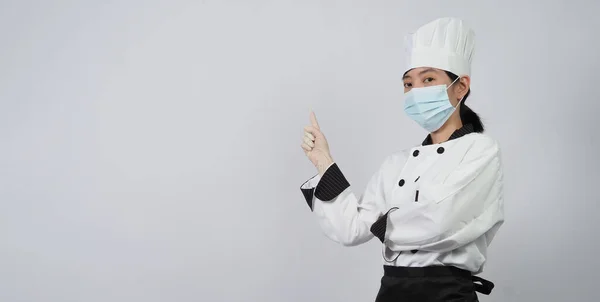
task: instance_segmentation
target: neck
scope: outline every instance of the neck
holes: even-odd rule
[[[454,132],[458,129],[462,128],[463,125],[460,117],[453,115],[441,128],[436,131],[431,133],[432,144],[438,144],[447,141]]]

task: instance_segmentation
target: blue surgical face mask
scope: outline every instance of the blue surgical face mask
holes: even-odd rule
[[[456,107],[452,106],[448,96],[447,89],[455,83],[460,78],[457,78],[454,82],[447,87],[443,85],[432,86],[420,88],[412,88],[409,92],[405,93],[405,101],[404,110],[407,115],[425,129],[429,132],[433,132],[441,128],[454,112],[460,103]]]

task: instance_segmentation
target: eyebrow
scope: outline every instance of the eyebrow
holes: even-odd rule
[[[419,71],[419,75],[421,75],[428,72],[435,72],[437,71],[433,68],[428,68],[424,70],[420,72]],[[410,78],[412,78],[407,74],[406,73],[403,77],[403,79]]]

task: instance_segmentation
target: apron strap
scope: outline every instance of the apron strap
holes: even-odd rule
[[[485,295],[489,295],[494,287],[494,285],[492,282],[477,276],[472,276],[472,279],[474,283],[474,290]],[[481,282],[481,284],[477,283],[475,282]]]

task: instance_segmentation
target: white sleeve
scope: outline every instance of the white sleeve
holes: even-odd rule
[[[503,175],[501,166],[500,151],[496,142],[490,139],[486,139],[474,142],[456,165],[447,173],[441,172],[420,184],[417,190],[418,202],[407,203],[399,207],[393,208],[378,221],[378,225],[385,225],[383,240],[392,251],[419,250],[437,252],[447,252],[460,247],[473,241],[481,236],[486,235],[488,244],[504,221],[503,204]]]
[[[325,172],[322,177],[317,174],[303,184],[301,190],[311,210],[316,214],[320,227],[328,238],[345,246],[355,246],[366,242],[373,238],[370,228],[375,221],[381,216],[385,205],[382,182],[383,164],[375,174],[371,177],[363,194],[358,198],[342,173],[337,164],[333,163]]]

